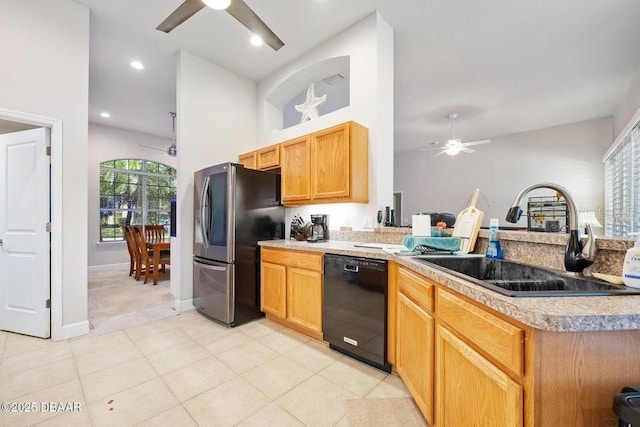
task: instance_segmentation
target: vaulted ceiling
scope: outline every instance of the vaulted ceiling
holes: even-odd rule
[[[244,0],[286,44],[277,52],[266,46],[257,48],[249,44],[250,32],[227,13],[205,8],[167,35],[154,28],[180,4],[183,0],[75,0],[91,8],[90,101],[89,113],[91,121],[168,137],[172,134],[170,111],[175,111],[175,54],[183,49],[253,80],[258,81],[376,10],[394,28],[395,50],[395,150],[418,149],[450,135],[449,113],[457,112],[456,136],[466,140],[481,139],[611,115],[622,99],[632,79],[640,73],[639,25],[640,1],[630,0]],[[135,71],[127,65],[133,58],[145,62],[145,71]],[[102,111],[109,111],[112,116],[107,122],[98,115]]]

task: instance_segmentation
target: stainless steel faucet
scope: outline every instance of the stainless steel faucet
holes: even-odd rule
[[[578,210],[572,196],[566,188],[552,183],[537,183],[524,188],[517,194],[512,205],[507,214],[506,218],[507,222],[516,223],[522,214],[522,209],[520,205],[522,198],[532,190],[540,188],[547,188],[555,190],[564,196],[569,210],[569,230],[570,234],[565,253],[565,270],[572,272],[581,272],[595,261],[596,251],[596,244],[590,224],[586,224],[588,235],[584,248],[580,240],[578,225]]]

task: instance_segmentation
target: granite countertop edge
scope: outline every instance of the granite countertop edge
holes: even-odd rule
[[[260,246],[265,247],[366,257],[393,261],[410,269],[482,304],[508,316],[519,322],[537,329],[559,332],[602,331],[629,330],[640,329],[640,296],[553,297],[539,297],[515,298],[502,295],[455,276],[416,261],[408,256],[396,256],[375,248],[355,247],[359,242],[335,241],[327,241],[318,243],[290,240],[271,240],[258,242]]]

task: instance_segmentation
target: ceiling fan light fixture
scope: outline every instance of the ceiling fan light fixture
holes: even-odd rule
[[[461,150],[461,147],[458,145],[452,145],[445,149],[445,153],[448,155],[453,156],[457,155]]]
[[[203,2],[206,6],[216,10],[224,10],[228,8],[231,2],[231,0],[202,0]]]
[[[253,34],[250,39],[250,43],[254,46],[258,47],[263,45],[264,41],[263,40],[259,35],[255,34]]]

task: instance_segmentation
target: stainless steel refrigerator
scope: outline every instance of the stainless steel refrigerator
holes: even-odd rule
[[[194,226],[193,289],[194,305],[198,311],[216,320],[234,327],[263,315],[260,311],[260,269],[258,240],[284,239],[284,208],[280,203],[280,174],[253,170],[234,163],[225,163],[194,172]]]

